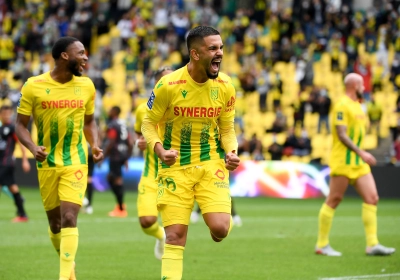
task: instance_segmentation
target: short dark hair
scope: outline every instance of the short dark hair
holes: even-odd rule
[[[12,110],[13,108],[9,105],[2,105],[0,108],[0,112],[7,110]]]
[[[165,71],[169,70],[173,71],[174,69],[172,67],[168,66],[163,66],[161,67],[154,72],[153,76],[154,76],[156,80],[160,78],[159,76]]]
[[[113,111],[119,116],[121,112],[121,110],[119,106],[114,106],[110,109]]]
[[[207,37],[213,35],[220,35],[219,31],[213,28],[214,27],[204,26],[197,26],[189,31],[187,38],[187,46],[189,53],[193,45],[193,44],[201,39],[201,40],[205,37]]]
[[[62,37],[58,39],[53,46],[52,51],[52,57],[56,60],[60,58],[62,52],[65,52],[69,45],[73,44],[74,42],[79,41],[77,38],[71,37]]]

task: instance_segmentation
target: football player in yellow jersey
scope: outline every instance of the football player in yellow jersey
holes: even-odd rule
[[[138,197],[137,204],[139,220],[142,230],[147,234],[156,238],[156,243],[154,251],[155,257],[161,260],[164,251],[165,235],[163,228],[157,223],[158,214],[156,197],[157,199],[157,184],[155,180],[157,176],[158,168],[158,159],[153,150],[147,147],[147,143],[142,135],[141,130],[142,123],[147,110],[147,103],[141,103],[136,110],[136,118],[135,127],[134,127],[137,139],[137,144],[140,150],[144,151],[145,165],[138,187]],[[173,72],[172,68],[168,67],[163,67],[156,71],[154,75],[155,79],[155,83],[157,83],[161,77]]]
[[[154,150],[160,160],[157,179],[158,187],[157,204],[166,234],[166,242],[164,254],[162,258],[162,279],[175,280],[182,278],[183,266],[183,254],[191,211],[196,200],[201,208],[204,220],[210,230],[212,239],[216,242],[222,241],[228,234],[231,228],[231,202],[229,184],[229,170],[236,169],[240,161],[236,153],[238,146],[234,129],[235,99],[235,90],[228,76],[219,72],[223,54],[223,45],[219,32],[211,27],[199,26],[189,31],[187,38],[187,45],[191,61],[185,66],[161,78],[155,87],[147,104],[148,108],[142,127],[142,132],[150,148]]]
[[[331,169],[330,188],[330,192],[319,212],[319,225],[318,238],[315,253],[330,256],[341,256],[341,253],[333,249],[329,243],[329,234],[335,210],[340,203],[350,182],[353,185],[363,200],[362,209],[362,219],[364,226],[366,237],[366,255],[390,255],[396,250],[379,244],[377,236],[377,211],[378,195],[376,185],[369,166],[377,164],[375,158],[369,153],[362,149],[363,139],[365,135],[366,123],[366,116],[359,101],[363,96],[364,87],[363,84],[363,79],[359,74],[351,73],[344,78],[346,94],[339,99],[334,108],[333,133],[333,146],[329,165]]]
[[[88,59],[83,44],[73,37],[62,37],[56,41],[52,49],[52,55],[55,61],[55,69],[38,76],[29,78],[22,89],[18,107],[18,114],[16,124],[16,133],[22,144],[30,150],[37,162],[39,185],[43,203],[49,222],[48,232],[52,243],[60,257],[60,280],[75,279],[74,261],[78,245],[77,217],[85,194],[88,173],[87,158],[87,140],[91,147],[94,161],[97,162],[103,159],[103,152],[98,146],[98,130],[93,116],[94,108],[95,89],[91,80],[85,77],[81,77],[83,69]],[[32,114],[38,131],[38,141],[37,145],[33,142],[27,127]]]

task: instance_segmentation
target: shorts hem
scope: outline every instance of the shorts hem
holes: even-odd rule
[[[211,213],[224,213],[231,214],[231,205],[229,204],[223,203],[220,204],[214,204],[206,206],[202,206],[201,208],[202,214]]]

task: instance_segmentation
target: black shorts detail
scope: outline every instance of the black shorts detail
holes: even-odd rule
[[[14,166],[0,166],[0,186],[10,186],[16,183],[14,175]]]

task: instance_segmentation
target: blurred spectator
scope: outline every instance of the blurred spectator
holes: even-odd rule
[[[379,135],[379,130],[380,126],[379,126],[382,116],[383,113],[381,105],[375,101],[375,96],[371,94],[371,99],[367,104],[367,113],[369,118],[370,124],[368,132],[371,133],[372,130],[375,130],[377,135]]]
[[[390,80],[393,84],[396,90],[397,88],[397,91],[400,87],[400,61],[398,57],[395,57],[392,62],[392,66],[390,72]]]
[[[251,138],[248,144],[249,146],[249,152],[251,156],[254,160],[264,160],[263,154],[262,153],[263,149],[261,141],[258,139],[256,134],[254,133]]]
[[[269,70],[268,66],[264,64],[263,69],[261,70],[256,78],[256,89],[259,94],[259,107],[261,112],[266,112],[267,108],[267,92],[268,94],[270,84],[269,79]]]
[[[396,139],[393,145],[394,153],[394,157],[396,161],[396,166],[399,166],[400,164],[400,134]]]
[[[321,89],[320,93],[317,99],[317,111],[319,115],[318,126],[318,133],[321,133],[321,129],[323,123],[329,135],[330,134],[329,115],[331,104],[331,100],[328,96],[327,92],[325,88]]]
[[[271,129],[267,129],[266,132],[280,133],[286,130],[287,126],[287,121],[286,117],[281,110],[282,109],[278,106],[276,109],[275,114],[275,119],[272,125],[272,127]]]
[[[128,45],[128,41],[130,37],[131,39],[132,29],[132,22],[129,18],[129,14],[127,13],[125,13],[122,18],[118,21],[117,28],[118,28],[120,32],[120,36],[122,41],[122,46],[125,47]]]
[[[8,70],[10,61],[13,59],[14,55],[14,44],[12,40],[8,35],[4,33],[2,34],[0,33],[1,34],[0,41],[0,69]]]
[[[372,90],[372,72],[370,63],[365,61],[366,59],[365,57],[361,58],[361,57],[357,59],[357,60],[354,67],[354,72],[362,76],[364,81],[364,98],[367,102],[370,98],[370,97]]]
[[[375,65],[372,69],[373,74],[372,79],[372,92],[374,93],[378,91],[382,91],[382,81],[386,75],[385,70],[381,61],[378,61],[377,65]]]
[[[169,21],[168,14],[168,10],[164,7],[164,3],[163,2],[159,2],[156,6],[154,10],[154,25],[156,29],[157,34],[157,38],[161,39],[162,42],[164,40],[167,33]]]
[[[190,26],[188,25],[190,24],[188,16],[184,11],[179,11],[177,12],[172,14],[171,18],[171,22],[173,26],[178,37],[178,39],[179,45],[185,43],[185,36]]]
[[[246,138],[243,130],[241,130],[239,135],[237,136],[238,146],[238,155],[241,156],[248,156],[249,154],[249,143]]]
[[[296,136],[293,129],[289,129],[288,132],[287,138],[283,146],[284,147],[283,154],[287,156],[289,156],[293,155],[302,157],[311,154],[311,141],[308,137],[306,130],[302,130],[300,138]]]
[[[280,160],[282,159],[283,151],[283,146],[277,143],[276,141],[276,137],[275,134],[273,138],[273,142],[268,148],[268,152],[269,152],[271,156],[271,160]]]

